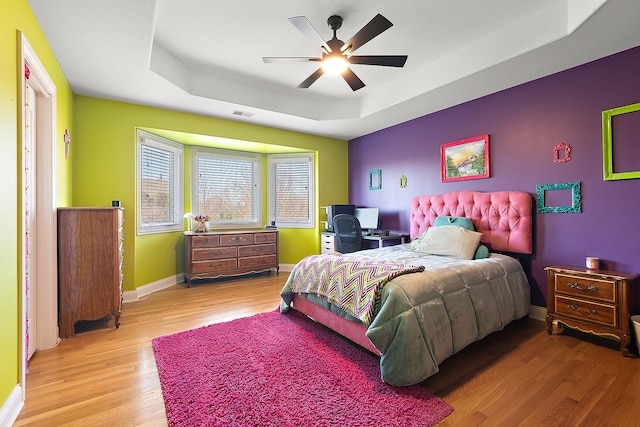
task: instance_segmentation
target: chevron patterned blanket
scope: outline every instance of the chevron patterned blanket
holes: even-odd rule
[[[296,264],[291,273],[293,279],[291,282],[292,292],[313,294],[327,298],[329,302],[338,306],[348,313],[362,321],[366,326],[370,325],[376,313],[380,296],[381,290],[388,281],[403,274],[425,271],[425,267],[389,261],[373,259],[344,257],[339,254],[310,255]]]

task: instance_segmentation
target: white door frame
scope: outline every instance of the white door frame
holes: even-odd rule
[[[59,343],[58,320],[57,274],[56,171],[56,163],[57,105],[56,86],[32,48],[23,33],[19,31],[21,65],[19,70],[20,94],[21,137],[22,153],[24,153],[25,135],[24,125],[25,121],[24,112],[25,65],[30,69],[29,84],[37,92],[37,114],[36,125],[37,129],[36,156],[37,171],[35,175],[36,183],[36,211],[32,213],[36,218],[37,243],[35,248],[37,265],[34,266],[38,282],[35,287],[36,297],[36,316],[34,330],[37,351],[53,347]],[[26,295],[23,271],[20,278],[20,295],[22,303],[21,352],[20,362],[21,370],[21,383],[24,400],[26,372]],[[24,270],[24,247],[20,247],[19,262]],[[22,185],[22,171],[19,171],[19,181]],[[23,190],[19,194],[22,207]],[[21,235],[23,237],[22,221],[20,221]]]

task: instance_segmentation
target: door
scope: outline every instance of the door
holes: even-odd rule
[[[37,119],[36,112],[37,98],[35,90],[30,86],[27,78],[25,88],[24,122],[25,130],[25,135],[23,159],[23,231],[23,281],[26,291],[26,329],[25,334],[27,355],[27,361],[35,353],[37,340],[36,333],[36,289],[37,279],[36,274],[37,270],[36,249],[36,200],[35,195],[37,190],[36,185],[36,155]]]

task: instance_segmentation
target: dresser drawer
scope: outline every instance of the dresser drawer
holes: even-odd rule
[[[265,269],[275,267],[277,266],[276,261],[276,254],[270,255],[258,256],[246,258],[238,258],[238,268],[254,268]]]
[[[194,249],[192,257],[193,261],[202,261],[237,257],[237,247],[217,247],[219,248],[203,249]]]
[[[274,232],[267,232],[263,233],[256,233],[254,236],[255,243],[259,244],[264,243],[275,243],[277,240],[277,234]]]
[[[237,248],[239,257],[244,257],[260,255],[267,255],[276,253],[276,244],[262,244],[264,245],[242,246]]]
[[[593,278],[587,278],[578,276],[563,274],[555,274],[555,291],[560,293],[590,298],[614,303],[617,301],[616,292],[616,280],[609,280]]]
[[[237,259],[222,259],[220,260],[205,261],[195,262],[192,263],[192,273],[195,274],[209,273],[213,273],[235,269],[237,268]]]
[[[208,247],[219,246],[220,242],[220,239],[218,235],[205,235],[201,236],[192,236],[192,244],[194,248]]]
[[[586,320],[616,327],[618,326],[618,315],[616,306],[613,305],[601,304],[580,299],[567,297],[556,295],[555,301],[556,313],[582,320]]]
[[[254,244],[254,234],[248,234],[224,234],[220,235],[220,245],[223,246],[249,245]]]

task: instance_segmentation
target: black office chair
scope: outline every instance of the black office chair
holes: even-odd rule
[[[361,250],[363,240],[361,227],[359,221],[355,216],[347,214],[338,214],[333,217],[333,224],[338,252],[343,253],[349,253]]]

